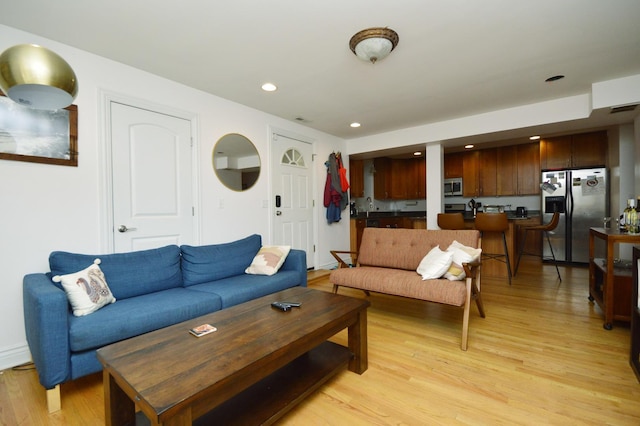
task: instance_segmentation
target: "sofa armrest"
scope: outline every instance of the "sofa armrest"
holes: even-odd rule
[[[302,250],[296,249],[291,249],[286,259],[281,268],[281,270],[290,270],[297,271],[300,276],[300,286],[305,287],[307,286],[307,273],[306,252]]]
[[[70,360],[69,327],[68,319],[69,305],[65,292],[54,285],[45,273],[27,274],[23,280],[23,300],[25,331],[31,355],[39,376],[39,381],[46,389],[50,389],[70,378]]]
[[[467,277],[470,277],[474,279],[478,276],[481,265],[481,260],[476,260],[478,261],[463,263],[462,266],[463,268]]]
[[[358,252],[354,251],[343,251],[333,250],[329,252],[338,262],[338,268],[347,268],[358,265],[357,264]],[[347,264],[344,260],[339,254],[349,254],[352,260],[352,264]]]

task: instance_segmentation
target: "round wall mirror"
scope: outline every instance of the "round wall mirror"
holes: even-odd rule
[[[228,188],[235,191],[243,191],[252,187],[258,179],[261,167],[260,158],[257,149],[249,139],[242,135],[236,133],[232,133],[223,136],[216,143],[213,150],[212,161],[214,170],[219,180]]]

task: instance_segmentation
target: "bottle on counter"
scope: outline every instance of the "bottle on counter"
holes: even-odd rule
[[[625,209],[623,214],[625,229],[629,234],[636,234],[640,233],[640,223],[638,219],[639,217],[638,213],[639,213],[636,209],[636,200],[632,198],[627,200],[627,206]]]

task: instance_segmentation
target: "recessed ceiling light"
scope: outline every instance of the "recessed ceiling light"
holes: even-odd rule
[[[415,156],[421,156],[422,154],[421,152],[417,151],[412,154]]]
[[[466,149],[470,149],[474,147],[474,145],[472,144],[467,144],[469,145],[465,145],[464,148]]]
[[[545,80],[545,82],[552,82],[565,78],[565,76],[563,75],[557,75],[550,77]]]
[[[528,139],[533,140],[539,140],[540,138],[540,136],[539,135],[536,135],[532,136]]]
[[[352,122],[350,125],[350,127],[355,128],[357,128],[361,126],[361,124],[357,122]]]
[[[272,92],[277,90],[277,86],[275,84],[271,83],[265,83],[261,86],[263,91]]]

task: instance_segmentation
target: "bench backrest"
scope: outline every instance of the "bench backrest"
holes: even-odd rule
[[[445,251],[454,240],[466,246],[478,248],[480,243],[480,232],[476,230],[436,230],[389,228],[364,228],[358,258],[358,264],[365,266],[375,266],[408,270],[415,270],[426,254],[434,247],[439,245],[440,249]]]

